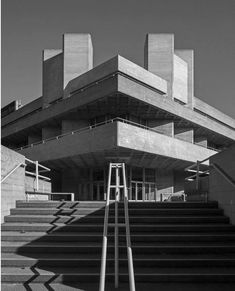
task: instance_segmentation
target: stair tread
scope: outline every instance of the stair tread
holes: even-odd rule
[[[10,236],[14,237],[15,236],[34,236],[39,238],[42,237],[49,236],[64,237],[68,237],[93,236],[99,236],[103,237],[103,233],[101,232],[90,232],[92,233],[86,232],[55,232],[50,233],[44,232],[30,232],[6,231],[2,231],[0,236]],[[178,236],[187,237],[207,237],[216,236],[220,237],[227,236],[231,237],[235,236],[235,233],[215,233],[197,233],[199,232],[193,233],[188,233],[182,232],[184,233],[165,233],[161,234],[157,233],[158,234],[150,233],[145,233],[144,236],[153,237],[180,237]],[[131,236],[139,237],[143,237],[143,234],[133,233],[131,233]],[[118,235],[124,237],[127,235],[121,233],[121,234]],[[111,237],[115,234],[111,233],[110,235]]]
[[[45,223],[41,222],[42,223],[37,223],[31,222],[33,223],[25,222],[5,222],[1,225],[18,225],[25,226],[33,224],[33,225],[38,226],[49,226],[53,225],[64,226],[68,226],[68,224],[60,223],[52,223],[54,224],[49,223]],[[176,227],[181,226],[179,227],[185,226],[189,226],[189,224],[167,224],[167,225],[158,223],[160,224],[155,224],[154,226],[162,227],[166,228],[167,227],[172,227],[172,226]],[[80,223],[77,225],[69,224],[69,226],[81,226],[85,227],[92,226],[103,226],[103,223],[97,224],[98,223],[94,224]],[[195,223],[191,225],[190,226],[191,227],[198,226],[202,227],[213,226],[214,228],[215,224],[213,223]],[[226,223],[216,225],[216,227],[220,227],[229,226],[235,230],[235,226],[231,224]],[[146,228],[147,227],[153,227],[153,225],[138,224],[138,223],[134,225],[130,225],[130,227],[133,226],[137,226]]]
[[[169,275],[173,274],[180,275],[190,275],[194,274],[203,275],[221,274],[225,275],[235,275],[235,268],[226,268],[220,267],[212,268],[214,267],[208,268],[201,267],[199,268],[178,268],[160,267],[158,268],[143,268],[144,270],[136,272],[135,271],[135,275],[141,274],[148,276],[152,274],[159,275]],[[76,275],[80,274],[84,275],[85,274],[95,274],[99,276],[99,272],[93,270],[93,268],[82,268],[84,269],[79,268],[71,267],[73,268],[65,267],[48,267],[47,270],[39,268],[21,267],[2,267],[2,275],[11,275],[9,274],[16,275],[43,275],[66,274],[76,274]],[[127,275],[129,274],[127,273],[120,272],[120,275],[124,274]],[[113,272],[109,273],[113,275]],[[95,270],[97,269],[95,265]]]
[[[35,260],[39,261],[44,260],[54,260],[58,261],[63,260],[95,260],[100,261],[100,254],[58,254],[30,253],[30,255],[17,254],[13,253],[2,253],[1,256],[2,260]],[[151,254],[151,256],[141,255],[135,255],[133,259],[135,261],[192,261],[235,261],[235,254],[226,254],[214,256],[204,255],[183,255],[185,256],[179,255],[155,255]],[[127,260],[127,256],[123,255],[118,259],[123,260]],[[106,259],[114,261],[114,257],[109,257]]]
[[[50,247],[61,246],[67,247],[90,246],[101,246],[101,242],[78,242],[74,243],[68,242],[47,242],[41,241],[31,242],[27,244],[24,243],[26,242],[16,241],[7,242],[9,241],[4,241],[0,244],[3,246],[11,246],[9,245],[16,246],[26,247],[37,246],[46,246]],[[175,246],[184,248],[189,247],[189,248],[198,247],[226,247],[235,246],[235,242],[217,243],[212,243],[214,244],[209,243],[207,244],[199,242],[200,243],[194,244],[177,244],[176,246],[175,242],[170,243],[166,243],[164,242],[162,243],[155,243],[154,242],[153,247],[157,248],[160,247],[167,247],[171,248]],[[146,245],[142,243],[137,245],[135,244],[132,245],[133,249],[136,246],[140,246],[144,248],[149,248],[149,244]],[[114,246],[114,244],[110,242],[109,246]],[[125,247],[124,243],[121,247]]]
[[[210,215],[202,215],[192,216],[194,215],[186,216],[188,215],[181,216],[177,215],[171,216],[160,216],[150,215],[146,216],[142,215],[134,216],[129,215],[129,218],[152,218],[161,219],[163,218],[168,219],[183,218],[181,219],[190,218],[188,219],[197,218],[207,218],[205,219],[212,218],[219,219],[226,218],[227,220],[227,217],[223,215],[218,215],[214,216]],[[36,218],[40,217],[45,218],[43,217],[49,218],[47,217],[54,219],[52,218],[59,217],[73,217],[77,218],[78,217],[82,217],[87,219],[91,218],[94,219],[100,218],[104,218],[104,215],[86,215],[72,214],[68,216],[62,215],[27,215],[29,214],[23,215],[17,215],[13,214],[15,215],[9,215],[5,217],[9,217],[22,218],[20,217]],[[126,217],[122,215],[123,216],[118,215],[120,219],[124,219]],[[115,216],[111,215],[109,215],[109,218],[115,218]]]

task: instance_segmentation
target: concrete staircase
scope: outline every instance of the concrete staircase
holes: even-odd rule
[[[11,215],[5,217],[5,221],[2,225],[2,282],[3,290],[32,290],[26,286],[39,286],[35,290],[55,290],[53,289],[39,289],[41,285],[47,286],[57,284],[64,290],[98,290],[104,214],[104,202],[92,202],[22,201],[17,201],[15,209],[11,209]],[[157,290],[172,290],[164,288],[164,284],[175,283],[186,284],[191,283],[204,284],[217,283],[232,287],[235,281],[235,226],[229,224],[229,220],[215,202],[202,203],[180,202],[160,203],[134,202],[129,204],[130,225],[136,284],[136,289],[141,291],[141,284],[161,284],[162,288]],[[120,247],[120,280],[124,286],[122,290],[128,290],[128,272],[127,268],[125,230],[121,228],[119,233]],[[114,245],[113,228],[109,227],[110,238],[108,246],[107,279],[109,286],[106,290],[114,290]],[[111,205],[109,222],[114,222],[114,205]],[[124,221],[124,215],[123,204],[120,204],[120,221]],[[86,289],[87,283],[93,283],[94,289]],[[184,290],[182,286],[179,290]]]

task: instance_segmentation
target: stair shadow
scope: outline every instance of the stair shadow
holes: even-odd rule
[[[78,208],[80,202],[76,202],[69,208],[63,208],[67,202],[63,202],[57,207],[58,211],[54,213],[55,219],[50,222],[51,227],[47,230],[46,234],[34,240],[24,244],[15,251],[16,254],[21,255],[36,260],[30,269],[34,274],[23,284],[26,290],[33,290],[29,285],[36,282],[40,274],[37,269],[54,273],[49,280],[45,280],[43,284],[46,290],[52,291],[56,289],[50,285],[58,283],[71,287],[76,288],[75,290],[93,291],[98,290],[99,284],[99,277],[101,261],[103,232],[104,214],[105,206],[102,207],[91,212],[83,217],[76,217],[75,214],[80,216],[79,209],[86,209],[84,208]],[[93,250],[92,255],[97,265],[85,264],[84,268],[81,263],[69,265],[69,260],[76,257],[78,253],[74,248],[77,245],[83,245],[84,246],[94,243],[99,243],[101,249]],[[85,280],[82,275],[77,280],[73,275],[71,278],[70,274],[62,273],[69,266],[76,269],[75,272],[79,270],[82,273],[88,273],[91,267],[97,275],[94,283],[92,277]],[[71,244],[72,249],[63,253],[63,249],[55,249],[55,243],[59,243],[62,247],[69,243]],[[106,282],[107,286],[106,290],[128,290],[125,286],[120,289],[114,289],[114,277],[111,282]],[[44,261],[53,255],[53,259],[60,259],[67,260],[65,267],[62,261],[55,262],[56,264],[46,262]],[[92,254],[88,252],[87,253],[80,251],[79,253],[85,262],[86,257],[88,261]],[[111,268],[113,273],[114,260],[112,264],[107,264],[106,272],[107,274]],[[32,250],[35,246],[44,244],[38,252]],[[62,217],[66,219],[63,226],[58,227],[58,223],[60,223]],[[91,231],[90,231],[82,226],[87,225],[94,225]],[[109,248],[107,257],[114,258],[114,254],[110,254]],[[113,229],[110,227],[108,231],[109,235],[114,233]],[[62,235],[60,243],[57,239],[59,234]],[[110,209],[114,209],[114,204],[110,205]],[[69,232],[72,237],[68,236],[65,235]],[[73,237],[74,236],[81,234],[81,237]],[[30,231],[25,230],[24,233],[30,233]],[[112,248],[110,252],[114,253],[114,248]],[[58,273],[58,267],[62,269]],[[85,238],[89,233],[89,238]],[[94,238],[95,236],[99,236],[99,238]],[[108,216],[112,216],[111,212]],[[55,281],[59,278],[59,282]],[[110,241],[109,239],[108,244],[109,246]]]

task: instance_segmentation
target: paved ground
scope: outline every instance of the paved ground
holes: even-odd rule
[[[218,284],[220,283],[214,284],[190,284],[186,283],[178,284],[180,283],[151,284],[145,283],[147,284],[140,284],[136,285],[136,291],[178,291],[231,291],[235,290],[235,283],[231,284]],[[81,284],[77,287],[73,287],[62,284],[52,284],[48,285],[38,284],[31,284],[26,286],[19,284],[3,284],[1,290],[4,291],[98,291],[98,284]],[[105,290],[108,291],[129,291],[129,285],[122,285],[117,289],[114,288],[113,284],[107,284]]]

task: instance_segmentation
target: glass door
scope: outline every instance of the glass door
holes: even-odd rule
[[[143,200],[143,182],[133,181],[131,183],[131,191],[130,195],[131,194],[129,198],[131,199],[129,200],[133,200],[138,201]]]

